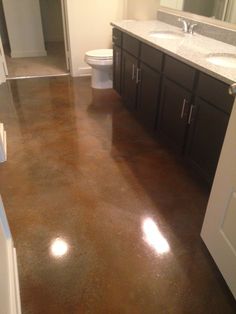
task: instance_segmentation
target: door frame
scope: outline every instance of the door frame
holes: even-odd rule
[[[2,42],[1,35],[0,38],[0,64],[1,62],[0,67],[1,67],[0,70],[0,84],[4,83],[5,81],[6,83],[6,79],[8,74],[8,70],[6,62],[5,54]]]
[[[61,0],[62,19],[63,25],[64,43],[65,49],[66,67],[70,74],[71,72],[71,52],[69,36],[69,32],[68,13],[68,5],[67,0]]]

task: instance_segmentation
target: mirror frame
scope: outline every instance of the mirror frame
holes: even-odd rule
[[[207,24],[215,26],[229,30],[234,31],[236,31],[236,24],[232,24],[227,22],[203,16],[179,10],[169,8],[162,6],[159,7],[158,11],[171,14],[179,17],[179,16],[191,19],[195,21],[201,22]]]

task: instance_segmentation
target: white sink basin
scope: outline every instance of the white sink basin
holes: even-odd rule
[[[183,37],[184,37],[184,33],[172,31],[151,31],[149,34],[149,36],[153,38],[164,39],[177,39]]]
[[[207,57],[207,61],[215,65],[222,66],[220,67],[232,68],[236,68],[236,54],[224,53],[215,53],[213,54],[209,54]]]

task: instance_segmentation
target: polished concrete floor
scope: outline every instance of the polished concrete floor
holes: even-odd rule
[[[6,60],[8,71],[8,78],[10,79],[18,77],[43,76],[56,75],[60,75],[68,73],[66,66],[65,51],[64,42],[49,42],[45,44],[47,53],[47,56],[41,57],[14,58],[10,58],[10,51],[8,47],[4,47]]]
[[[199,180],[192,175],[176,157],[148,135],[123,106],[118,96],[113,91],[91,91],[88,79],[72,79],[68,77],[39,79],[17,80],[0,87],[0,120],[4,122],[8,136],[8,161],[0,166],[0,188],[18,254],[21,297],[23,314],[98,314],[185,314],[217,313],[221,314],[236,313],[235,303],[199,236],[209,194]]]

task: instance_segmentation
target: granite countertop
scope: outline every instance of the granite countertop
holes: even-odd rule
[[[197,34],[192,35],[190,34],[184,34],[184,36],[173,39],[163,39],[150,37],[149,33],[152,31],[172,31],[180,33],[183,33],[180,28],[156,20],[154,21],[140,21],[128,20],[126,21],[112,22],[111,25],[135,37],[141,41],[148,44],[181,61],[228,84],[236,83],[236,68],[223,67],[212,64],[207,60],[207,55],[214,53],[227,53],[236,54],[236,47],[210,38]]]

